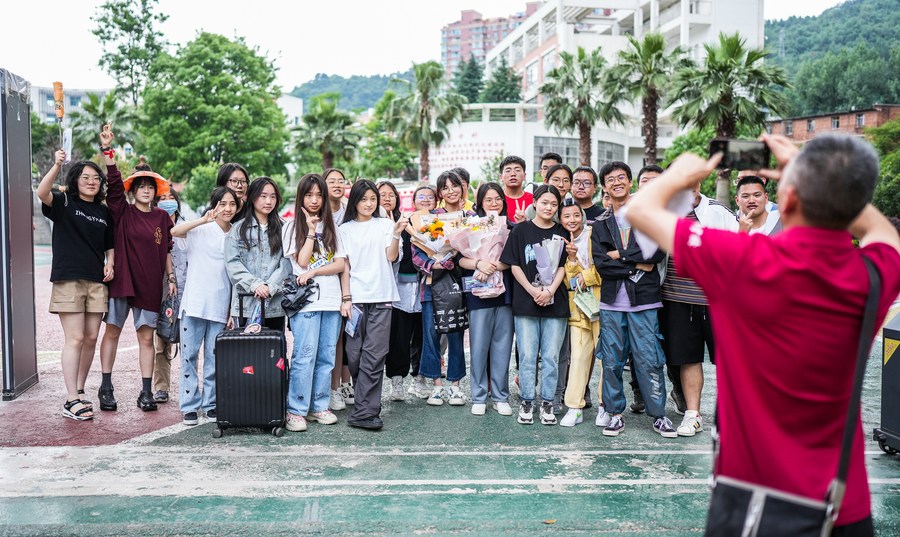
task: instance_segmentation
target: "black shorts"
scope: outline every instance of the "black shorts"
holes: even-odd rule
[[[680,365],[700,363],[704,362],[704,344],[709,351],[710,359],[714,364],[714,346],[713,335],[708,306],[696,305],[672,301],[662,300],[663,307],[659,311],[660,331],[664,338],[663,345],[667,364],[674,365]]]

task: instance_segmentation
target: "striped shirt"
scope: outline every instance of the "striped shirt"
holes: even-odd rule
[[[661,298],[665,300],[696,305],[708,305],[706,297],[702,290],[694,280],[679,275],[675,265],[674,256],[668,255],[666,259],[666,274],[665,279],[661,287]],[[685,218],[692,221],[698,220],[694,212],[692,210]]]

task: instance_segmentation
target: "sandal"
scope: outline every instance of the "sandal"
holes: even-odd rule
[[[91,420],[93,417],[92,409],[85,405],[83,401],[77,399],[72,401],[67,401],[64,405],[63,415],[68,418],[79,421]]]
[[[83,398],[84,395],[85,397],[85,391],[82,389],[77,391],[77,394],[82,403],[83,404],[88,408],[92,410],[92,402]]]

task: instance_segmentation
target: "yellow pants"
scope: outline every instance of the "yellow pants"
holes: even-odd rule
[[[154,391],[169,391],[170,383],[170,376],[172,357],[171,355],[172,345],[166,342],[154,333],[154,346],[155,352],[153,378]]]
[[[565,405],[569,408],[581,409],[585,406],[584,393],[590,379],[591,367],[594,357],[594,350],[599,338],[600,326],[599,321],[593,321],[589,330],[575,326],[570,326],[570,347],[571,351],[567,385],[564,399]],[[596,399],[602,402],[601,381],[596,391]]]

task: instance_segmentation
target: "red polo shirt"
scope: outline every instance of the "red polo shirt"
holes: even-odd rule
[[[869,282],[861,254],[871,259],[883,277],[877,320],[879,326],[900,290],[900,255],[886,244],[874,244],[860,250],[853,247],[849,232],[814,228],[792,228],[774,237],[741,234],[704,228],[695,222],[680,220],[676,231],[674,253],[680,273],[695,280],[708,296],[716,345],[718,405],[721,444],[719,472],[726,475],[821,500],[836,473],[843,430],[852,386],[859,333]],[[864,460],[864,439],[860,419],[851,457],[845,500],[836,524],[845,526],[870,516],[870,499]]]

